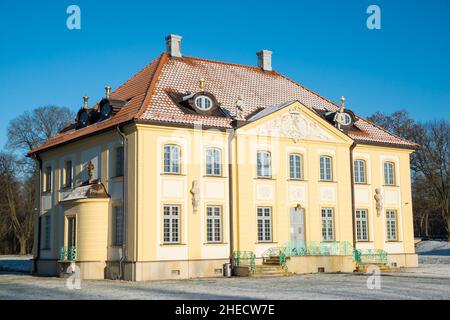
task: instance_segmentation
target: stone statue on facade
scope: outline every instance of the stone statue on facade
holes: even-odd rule
[[[374,197],[376,201],[376,209],[378,217],[382,212],[383,208],[383,196],[382,196],[380,188],[376,188],[375,191],[375,195]]]
[[[88,179],[88,183],[92,183],[92,182],[94,171],[95,168],[93,163],[91,162],[93,161],[89,161],[89,162],[86,168],[87,169]]]
[[[192,195],[192,199],[193,211],[196,212],[198,211],[198,207],[200,202],[200,189],[198,185],[198,181],[197,180],[193,180],[192,185],[190,192]]]
[[[236,102],[235,104],[236,106],[236,119],[241,121],[245,120],[243,108],[243,102],[241,97],[239,97]]]

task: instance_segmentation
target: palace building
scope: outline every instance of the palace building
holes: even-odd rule
[[[28,154],[40,165],[39,206],[36,221],[34,262],[36,274],[62,275],[77,265],[84,279],[123,279],[131,281],[221,276],[225,263],[232,263],[235,275],[353,271],[373,263],[386,268],[417,266],[417,257],[414,248],[409,156],[418,146],[379,127],[346,107],[344,98],[336,104],[272,69],[272,51],[258,51],[255,67],[184,56],[181,52],[181,36],[169,35],[166,39],[166,50],[125,83],[113,91],[107,86],[104,98],[90,106],[86,96],[74,122]]]

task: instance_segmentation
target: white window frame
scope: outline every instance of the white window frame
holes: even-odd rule
[[[44,177],[44,193],[50,193],[52,190],[52,178],[53,174],[52,167],[51,165],[47,165],[45,168]]]
[[[181,172],[181,148],[179,145],[173,144],[165,144],[164,146],[163,165],[163,169],[164,173],[169,174],[180,174]]]
[[[199,110],[206,111],[210,110],[213,106],[213,102],[211,98],[205,95],[200,95],[197,97],[196,98],[194,102],[197,109],[198,108]]]
[[[354,160],[354,182],[358,184],[365,184],[366,182],[366,161],[362,159],[358,159]]]
[[[113,212],[114,216],[113,233],[114,234],[113,243],[114,246],[122,246],[123,244],[123,221],[124,223],[123,207],[121,206],[115,206]]]
[[[64,176],[63,187],[66,188],[71,188],[73,185],[73,163],[72,159],[68,159],[64,161]],[[68,170],[68,165],[70,162],[70,170]],[[67,180],[71,179],[70,180],[70,181]]]
[[[333,171],[332,169],[333,161],[331,156],[323,155],[321,156],[320,157],[320,181],[332,181],[333,179]]]
[[[168,204],[163,206],[163,243],[168,244],[174,244],[180,243],[180,232],[181,224],[180,226],[181,216],[181,205],[174,205]]]
[[[49,214],[44,216],[44,249],[51,249],[51,235],[52,235],[51,231],[52,223],[51,218],[51,214],[50,216]]]
[[[122,177],[124,173],[124,147],[122,146],[117,146],[114,150],[114,176],[117,177]],[[118,151],[121,150],[121,152]]]
[[[218,243],[222,242],[222,207],[220,206],[209,205],[207,208],[207,243]]]
[[[206,149],[206,175],[209,176],[221,176],[222,172],[222,167],[221,169],[222,163],[221,162],[222,157],[222,153],[220,148],[212,147],[210,147]]]
[[[303,178],[303,158],[301,154],[296,153],[293,153],[289,154],[289,163],[290,179],[295,180],[302,180]]]
[[[357,241],[369,241],[368,218],[368,210],[366,209],[356,209],[355,211],[356,237]]]
[[[386,212],[386,224],[387,240],[390,241],[398,241],[398,231],[397,214],[397,210],[393,209],[387,209]]]
[[[257,151],[257,177],[260,178],[271,178],[271,152],[262,150],[258,150],[260,151]]]
[[[384,179],[384,184],[392,186],[395,185],[395,163],[391,161],[385,161],[383,165]]]
[[[325,241],[334,241],[335,237],[334,236],[334,209],[332,208],[322,208],[321,210],[322,222],[322,240]]]
[[[257,210],[257,232],[258,242],[272,242],[272,208],[270,207],[258,207]]]

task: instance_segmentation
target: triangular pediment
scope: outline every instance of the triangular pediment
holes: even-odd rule
[[[345,140],[350,142],[352,140],[349,137],[330,124],[313,111],[296,101],[285,105],[273,108],[273,110],[263,110],[260,116],[256,115],[250,119],[251,123],[244,127],[245,133],[251,135],[284,138],[289,138],[296,142],[304,140],[335,142]]]

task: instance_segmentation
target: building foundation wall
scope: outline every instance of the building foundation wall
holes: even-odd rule
[[[141,262],[124,262],[124,280],[133,281],[160,280],[197,278],[208,277],[223,277],[223,264],[228,263],[230,259],[215,259],[213,260],[197,260],[175,261],[163,261]],[[117,272],[119,263],[108,262],[106,274],[111,275]]]

